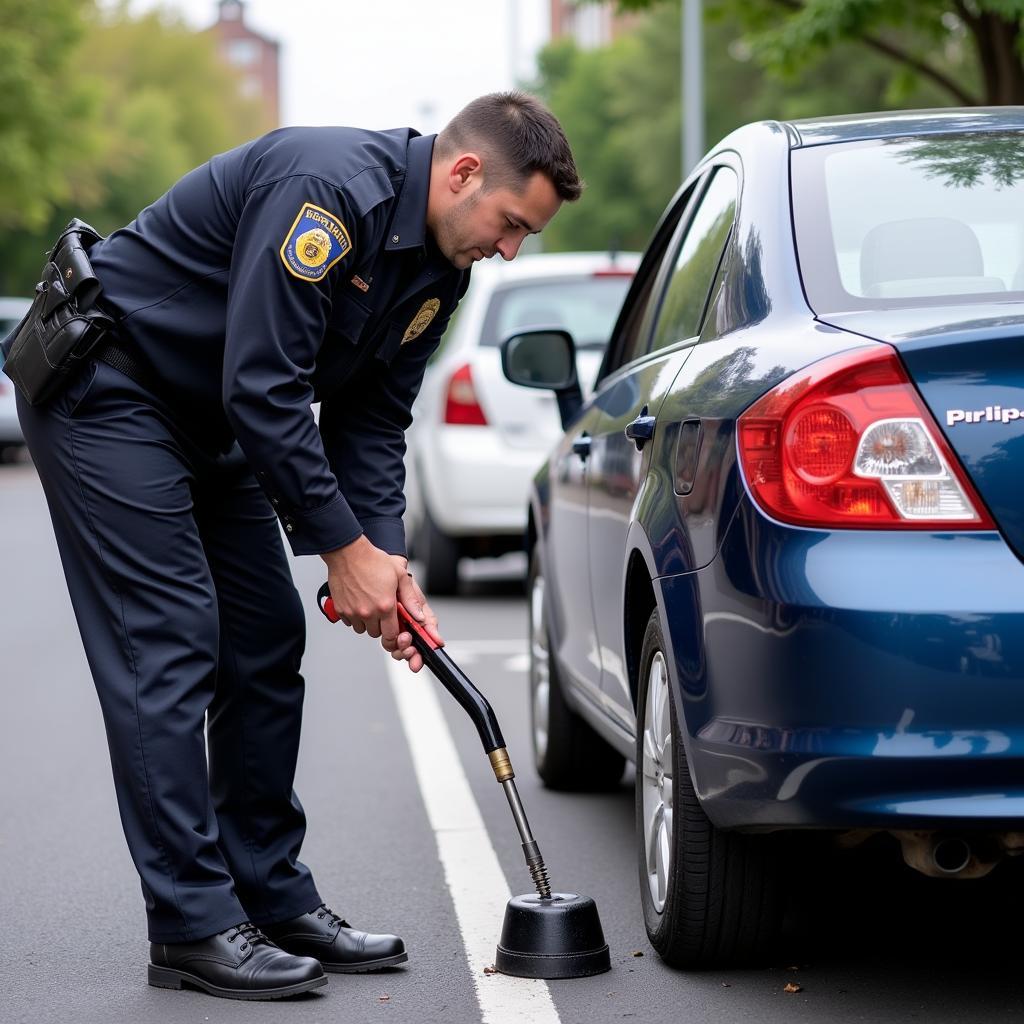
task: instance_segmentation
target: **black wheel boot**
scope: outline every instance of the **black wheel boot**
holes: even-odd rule
[[[168,944],[151,943],[151,962],[148,968],[149,985],[167,989],[196,988],[218,997],[248,1000],[269,1000],[295,995],[327,984],[327,979],[319,963],[313,958],[293,955],[280,949],[252,924],[246,922],[197,942]]]
[[[408,956],[402,938],[388,934],[371,934],[353,929],[346,921],[322,904],[313,911],[290,920],[267,926],[264,931],[283,949],[294,954],[318,959],[326,971],[337,973],[363,973],[397,965],[408,961]]]

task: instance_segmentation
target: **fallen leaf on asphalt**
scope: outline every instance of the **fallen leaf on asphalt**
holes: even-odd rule
[[[803,990],[801,985],[792,982],[788,982],[784,987],[784,991],[788,993],[795,993],[800,992]]]
[[[483,969],[483,973],[486,975],[492,975],[498,973],[496,968],[493,966],[485,966]]]
[[[721,982],[722,987],[731,987],[731,983],[725,982]]]
[[[632,952],[631,956],[636,957],[643,957],[644,955],[643,951],[636,950]]]

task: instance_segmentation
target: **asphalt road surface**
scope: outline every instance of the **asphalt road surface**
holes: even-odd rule
[[[313,602],[322,567],[313,557],[295,562],[296,583],[309,598],[304,733],[296,786],[309,816],[304,855],[326,900],[358,927],[402,933],[410,950],[410,964],[383,974],[330,976],[329,986],[289,1002],[245,1003],[147,987],[145,921],[139,887],[119,826],[100,715],[64,586],[41,492],[31,464],[0,465],[0,937],[0,1024],[63,1022],[411,1022],[688,1022],[987,1022],[1023,1020],[1021,865],[1011,864],[983,883],[932,883],[899,866],[888,846],[837,855],[825,850],[793,876],[794,911],[787,940],[768,966],[686,974],[664,967],[647,943],[637,896],[631,777],[613,794],[579,797],[542,790],[531,767],[527,727],[525,620],[515,557],[473,568],[459,598],[436,602],[450,651],[495,705],[518,776],[517,782],[556,889],[595,896],[612,953],[612,972],[593,978],[547,984],[488,975],[507,894],[531,891],[512,819],[470,722],[434,680],[394,671],[376,643],[323,621]]]

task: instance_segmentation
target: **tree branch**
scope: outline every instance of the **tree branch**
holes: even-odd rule
[[[953,79],[937,69],[887,40],[864,33],[858,33],[855,38],[893,60],[911,67],[924,77],[929,79],[948,91],[965,105],[972,106],[979,104],[979,100],[974,98]],[[775,4],[794,12],[805,10],[805,4],[800,0],[772,0]],[[961,17],[969,16],[959,0],[956,7],[961,8]]]
[[[859,37],[865,44],[896,61],[907,65],[948,91],[966,106],[978,105],[980,100],[972,96],[952,78],[906,51],[881,38],[864,34]]]

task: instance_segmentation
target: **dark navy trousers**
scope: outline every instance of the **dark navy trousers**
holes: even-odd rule
[[[299,669],[305,641],[303,609],[292,581],[276,518],[238,447],[219,456],[181,428],[182,418],[135,382],[103,362],[92,361],[62,394],[41,408],[18,404],[24,433],[44,487],[71,599],[102,708],[121,819],[145,897],[152,942],[195,941],[246,919],[265,925],[310,911],[321,902],[308,869],[298,859],[306,819],[293,789],[304,685]]]

